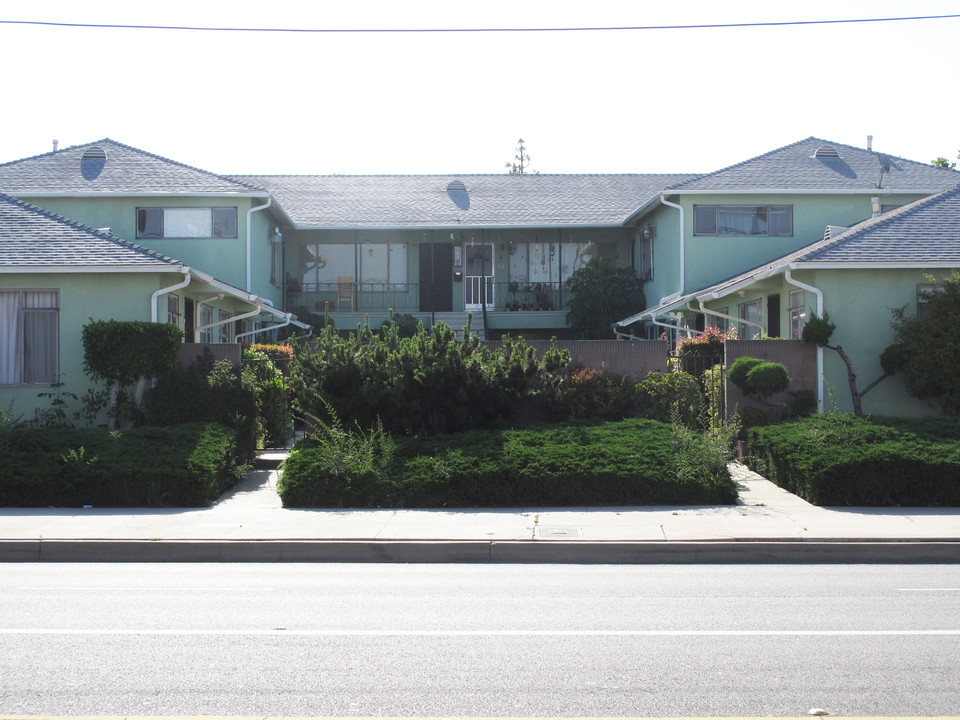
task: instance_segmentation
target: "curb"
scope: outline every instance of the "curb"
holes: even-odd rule
[[[352,563],[465,563],[594,564],[875,563],[960,563],[960,539],[936,540],[765,540],[624,542],[516,540],[504,541],[476,540],[413,540],[409,541],[345,540],[230,540],[44,539],[40,540],[0,540],[0,562],[329,562]]]

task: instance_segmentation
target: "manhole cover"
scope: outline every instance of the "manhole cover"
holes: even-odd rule
[[[581,534],[580,528],[568,527],[538,527],[537,532],[540,537],[579,537]]]

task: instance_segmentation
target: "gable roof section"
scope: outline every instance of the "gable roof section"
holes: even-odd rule
[[[28,269],[51,270],[62,269],[107,272],[118,269],[130,271],[145,270],[164,270],[177,271],[182,267],[181,263],[163,255],[44,210],[0,192],[0,273]]]
[[[812,137],[711,173],[676,184],[670,187],[667,194],[700,192],[723,193],[765,192],[770,193],[811,192],[857,192],[881,195],[897,192],[912,192],[933,193],[960,183],[960,172]],[[836,153],[825,152],[825,148],[832,148]]]
[[[179,163],[109,139],[97,141],[11,162],[0,164],[0,191],[20,197],[59,195],[149,195],[153,194],[194,195],[233,195],[265,197],[268,193],[254,185]]]
[[[692,294],[700,298],[708,294],[716,297],[723,296],[751,282],[783,272],[786,268],[825,267],[875,268],[880,267],[960,267],[960,184],[952,188],[914,202],[880,216],[865,221],[845,231],[826,238],[764,265]]]
[[[409,228],[597,226],[620,226],[642,205],[668,185],[695,176],[678,174],[618,175],[524,175],[503,173],[496,175],[466,175],[354,176],[274,175],[238,176],[241,180],[265,187],[297,228]]]

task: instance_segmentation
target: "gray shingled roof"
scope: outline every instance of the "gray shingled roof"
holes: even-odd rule
[[[49,193],[139,193],[188,194],[196,193],[237,194],[265,196],[265,191],[250,184],[186,165],[107,139],[6,163],[0,165],[0,191],[13,195],[39,195]],[[98,155],[96,148],[101,149],[106,157],[102,160],[88,155]]]
[[[171,270],[179,269],[180,263],[163,255],[44,210],[0,192],[0,269],[22,267],[83,267],[94,266],[102,268],[131,267],[131,268],[169,266]]]
[[[878,188],[885,191],[919,191],[932,193],[956,185],[960,180],[960,173],[951,170],[816,138],[811,137],[806,139],[711,173],[676,184],[669,190],[682,192],[705,191],[744,192],[758,190],[808,190],[876,192]],[[818,148],[832,147],[839,157],[815,157]],[[881,161],[889,167],[889,172],[882,172]]]
[[[238,176],[242,180],[265,187],[297,227],[518,227],[619,225],[666,186],[694,176],[677,174],[617,175],[522,175],[505,173],[500,175],[348,176]]]
[[[723,292],[759,276],[774,274],[792,263],[839,263],[854,266],[874,266],[887,263],[892,267],[918,267],[946,264],[960,266],[960,184],[949,189],[858,224],[839,234],[835,234],[768,263],[689,295],[700,296],[708,292]]]

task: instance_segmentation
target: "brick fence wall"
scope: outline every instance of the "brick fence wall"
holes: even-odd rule
[[[558,347],[570,351],[572,365],[595,369],[603,369],[607,372],[618,376],[627,375],[638,381],[644,379],[648,373],[654,371],[665,372],[668,366],[669,346],[668,341],[650,340],[629,341],[607,340],[579,340],[577,341],[557,341]],[[525,341],[529,346],[533,347],[539,358],[551,347],[550,341]],[[495,341],[488,341],[483,344],[491,348],[500,347],[502,343]]]
[[[726,382],[726,407],[728,416],[737,410],[747,407],[770,410],[770,404],[792,406],[793,396],[789,393],[804,389],[816,392],[817,373],[816,360],[816,346],[799,340],[731,340],[725,342],[725,364],[728,369],[738,357],[747,356],[785,365],[791,380],[788,391],[775,395],[768,399],[766,405],[748,398],[732,383]]]

